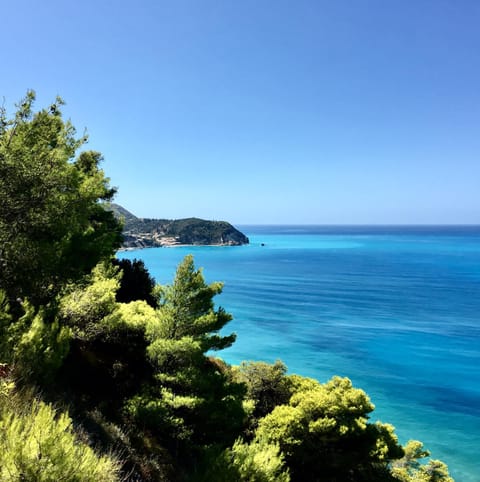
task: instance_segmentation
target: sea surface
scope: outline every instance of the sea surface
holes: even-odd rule
[[[421,440],[436,459],[446,461],[456,482],[479,482],[480,476],[480,226],[434,227],[417,227],[238,226],[250,239],[250,245],[238,247],[189,247],[159,248],[120,252],[119,257],[142,259],[156,280],[162,284],[171,282],[176,266],[186,254],[193,253],[197,267],[203,267],[206,281],[225,281],[224,291],[215,301],[235,316],[227,329],[238,333],[236,344],[218,354],[230,363],[237,364],[243,360],[285,361],[290,372],[317,378],[323,382],[336,374],[350,378],[356,386],[365,390],[377,407],[370,418],[393,424],[402,444],[411,439]]]

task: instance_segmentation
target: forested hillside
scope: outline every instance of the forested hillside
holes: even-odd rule
[[[431,459],[420,442],[412,441],[401,447],[391,425],[369,420],[374,407],[366,393],[345,378],[334,377],[326,383],[288,373],[283,363],[246,362],[236,367],[229,366],[217,355],[235,342],[236,335],[225,330],[233,316],[214,302],[222,290],[222,282],[207,283],[190,255],[179,265],[171,285],[157,286],[141,261],[115,260],[115,253],[121,244],[122,227],[107,206],[115,194],[101,168],[102,155],[91,151],[79,152],[87,139],[77,137],[73,126],[62,118],[60,99],[38,113],[33,110],[35,94],[29,91],[10,118],[3,107],[0,113],[0,481],[195,481],[216,482],[333,481],[451,482],[445,463]]]
[[[171,246],[184,244],[193,245],[221,245],[236,246],[250,243],[248,238],[226,221],[211,221],[194,218],[188,218],[176,220],[160,219],[138,218],[121,206],[111,203],[109,207],[123,226],[123,241],[122,246],[126,248],[133,248]]]

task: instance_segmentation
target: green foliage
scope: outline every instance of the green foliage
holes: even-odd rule
[[[193,260],[193,256],[187,255],[177,269],[173,285],[164,288],[159,312],[161,317],[161,322],[158,326],[158,331],[148,334],[153,338],[159,337],[178,340],[185,336],[190,336],[199,343],[203,352],[211,350],[220,350],[231,346],[237,337],[233,334],[226,336],[219,336],[218,333],[233,317],[221,307],[215,310],[213,298],[222,292],[223,284],[219,282],[206,284],[201,269],[196,271]]]
[[[14,404],[3,402],[0,407],[0,480],[7,482],[19,482],[23,481],[48,482],[64,481],[69,482],[113,482],[119,480],[119,463],[111,457],[99,456],[86,444],[78,440],[72,429],[72,422],[66,413],[58,413],[49,405],[42,402],[34,401],[29,408],[19,409],[17,399]]]
[[[153,308],[143,301],[135,301],[127,304],[116,302],[116,292],[120,284],[118,268],[102,263],[95,267],[86,285],[78,286],[67,295],[63,296],[59,303],[59,314],[62,323],[70,328],[72,332],[71,348],[63,366],[61,374],[64,383],[77,395],[94,403],[101,401],[109,405],[114,412],[114,407],[122,406],[125,398],[135,393],[143,382],[151,376],[151,367],[146,355],[147,342],[145,336],[145,329],[148,324],[157,322],[158,318]]]
[[[60,324],[56,316],[56,309],[50,306],[35,308],[26,301],[22,306],[24,313],[21,317],[13,321],[5,314],[7,307],[5,303],[0,317],[9,322],[0,324],[0,359],[15,367],[15,372],[25,380],[36,382],[49,382],[56,374],[68,352],[71,335],[69,328]]]
[[[247,444],[237,440],[232,447],[228,449],[215,461],[207,472],[202,480],[210,482],[228,482],[233,481],[256,482],[289,482],[290,478],[289,471],[285,466],[283,458],[277,445],[268,445],[255,442]]]
[[[289,379],[285,376],[287,369],[283,362],[277,360],[274,364],[270,364],[263,362],[242,362],[236,370],[237,379],[247,385],[247,398],[253,401],[255,407],[253,413],[254,418],[258,419],[263,417],[269,413],[278,405],[286,404],[291,396]]]
[[[453,478],[450,477],[447,465],[439,460],[430,460],[426,465],[420,468],[420,472],[423,478],[427,482],[454,482]]]
[[[6,334],[9,327],[11,323],[13,318],[10,312],[10,306],[7,297],[6,293],[0,289],[0,362],[3,358],[4,354],[8,352],[12,348],[9,345]]]
[[[206,284],[201,271],[195,269],[192,256],[188,256],[178,267],[173,285],[162,288],[162,294],[156,318],[146,324],[146,335],[149,342],[147,352],[155,371],[154,378],[156,382],[145,387],[142,393],[132,398],[126,406],[129,413],[158,433],[173,452],[184,451],[189,454],[205,446],[216,444],[225,447],[238,436],[244,417],[242,402],[244,386],[233,381],[227,367],[219,360],[207,357],[207,351],[220,349],[231,345],[236,336],[221,336],[217,333],[232,317],[222,309],[215,309],[213,297],[221,291],[221,283]]]
[[[126,303],[137,300],[144,300],[151,306],[155,308],[159,305],[154,293],[155,287],[155,282],[148,272],[142,260],[133,259],[133,261],[126,259],[119,260],[115,258],[113,261],[114,266],[118,266],[122,273],[120,286],[116,294],[116,301]]]
[[[116,309],[116,292],[120,285],[119,276],[113,268],[109,267],[106,263],[101,263],[94,267],[94,268],[89,276],[86,280],[88,284],[78,285],[60,300],[60,314],[65,324],[74,328],[77,335],[85,337],[92,332],[98,332],[100,328],[100,323]]]
[[[11,371],[9,366],[4,363],[0,363],[0,408],[3,407],[8,400],[15,387],[14,383],[10,376]]]
[[[404,456],[399,460],[393,463],[392,473],[399,482],[454,482],[450,476],[446,464],[438,460],[431,460],[426,464],[422,464],[420,460],[430,456],[429,451],[425,450],[421,442],[414,440],[410,440],[404,448],[405,452]]]
[[[20,370],[24,377],[27,373],[34,380],[48,381],[52,379],[60,367],[69,350],[70,332],[68,328],[59,325],[58,320],[53,320],[51,323],[45,320],[46,316],[44,310],[40,309],[34,316],[28,329],[23,333],[19,342],[13,349],[14,358],[13,362]],[[20,323],[22,323],[32,315],[31,311],[27,309],[27,313],[21,318]]]
[[[102,159],[100,154],[95,152],[82,153],[73,163],[75,153],[87,139],[75,137],[75,130],[71,123],[62,119],[60,107],[64,103],[59,98],[48,108],[33,114],[34,92],[30,91],[17,107],[17,111],[12,119],[8,119],[4,108],[0,112],[0,208],[0,289],[4,289],[11,300],[27,296],[34,305],[45,303],[69,280],[75,280],[87,273],[100,259],[111,255],[121,241],[121,228],[111,212],[105,210],[99,201],[109,201],[114,193],[98,164]]]
[[[148,330],[152,326],[158,324],[158,313],[148,304],[144,301],[139,300],[126,303],[117,303],[114,310],[110,316],[106,317],[104,321],[105,325],[110,327],[110,329],[115,330],[123,326],[144,331]]]
[[[232,465],[238,470],[239,480],[253,482],[290,482],[290,477],[288,471],[285,467],[283,458],[277,445],[267,445],[256,442],[249,444],[240,443],[237,441],[233,446],[231,450],[232,458]]]
[[[168,231],[170,235],[178,237],[180,243],[187,244],[209,244],[226,243],[230,241],[241,244],[248,243],[248,238],[237,230],[231,225],[224,221],[207,221],[196,218],[188,218],[186,219],[176,220],[168,222]]]
[[[335,377],[324,385],[317,383],[305,390],[300,390],[293,394],[288,405],[280,405],[260,421],[256,434],[256,441],[279,445],[295,480],[376,480],[376,473],[384,474],[390,461],[402,456],[403,452],[390,426],[381,424],[371,424],[367,422],[368,415],[374,408],[367,396],[362,390],[353,388],[350,379]]]

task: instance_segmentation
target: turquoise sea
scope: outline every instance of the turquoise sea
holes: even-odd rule
[[[228,327],[238,335],[237,342],[220,356],[234,365],[243,360],[284,360],[290,371],[325,381],[335,374],[350,377],[354,384],[367,392],[376,406],[371,419],[392,423],[402,443],[411,438],[423,441],[434,457],[446,461],[456,482],[479,482],[480,473],[480,227],[336,227],[314,226],[239,226],[250,239],[251,245],[239,247],[190,247],[160,248],[121,252],[120,257],[142,259],[159,283],[171,282],[177,263],[188,253],[194,254],[197,267],[203,267],[207,281],[221,280],[225,282],[224,292],[217,299],[217,303],[233,314],[235,318]]]

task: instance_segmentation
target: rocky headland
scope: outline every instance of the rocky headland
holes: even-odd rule
[[[240,246],[249,243],[249,239],[229,223],[224,221],[210,221],[197,218],[190,218],[174,220],[162,219],[139,218],[118,204],[111,204],[110,208],[114,213],[124,224],[123,233],[124,238],[122,248],[127,249],[134,249],[150,247],[163,247],[188,245]]]

